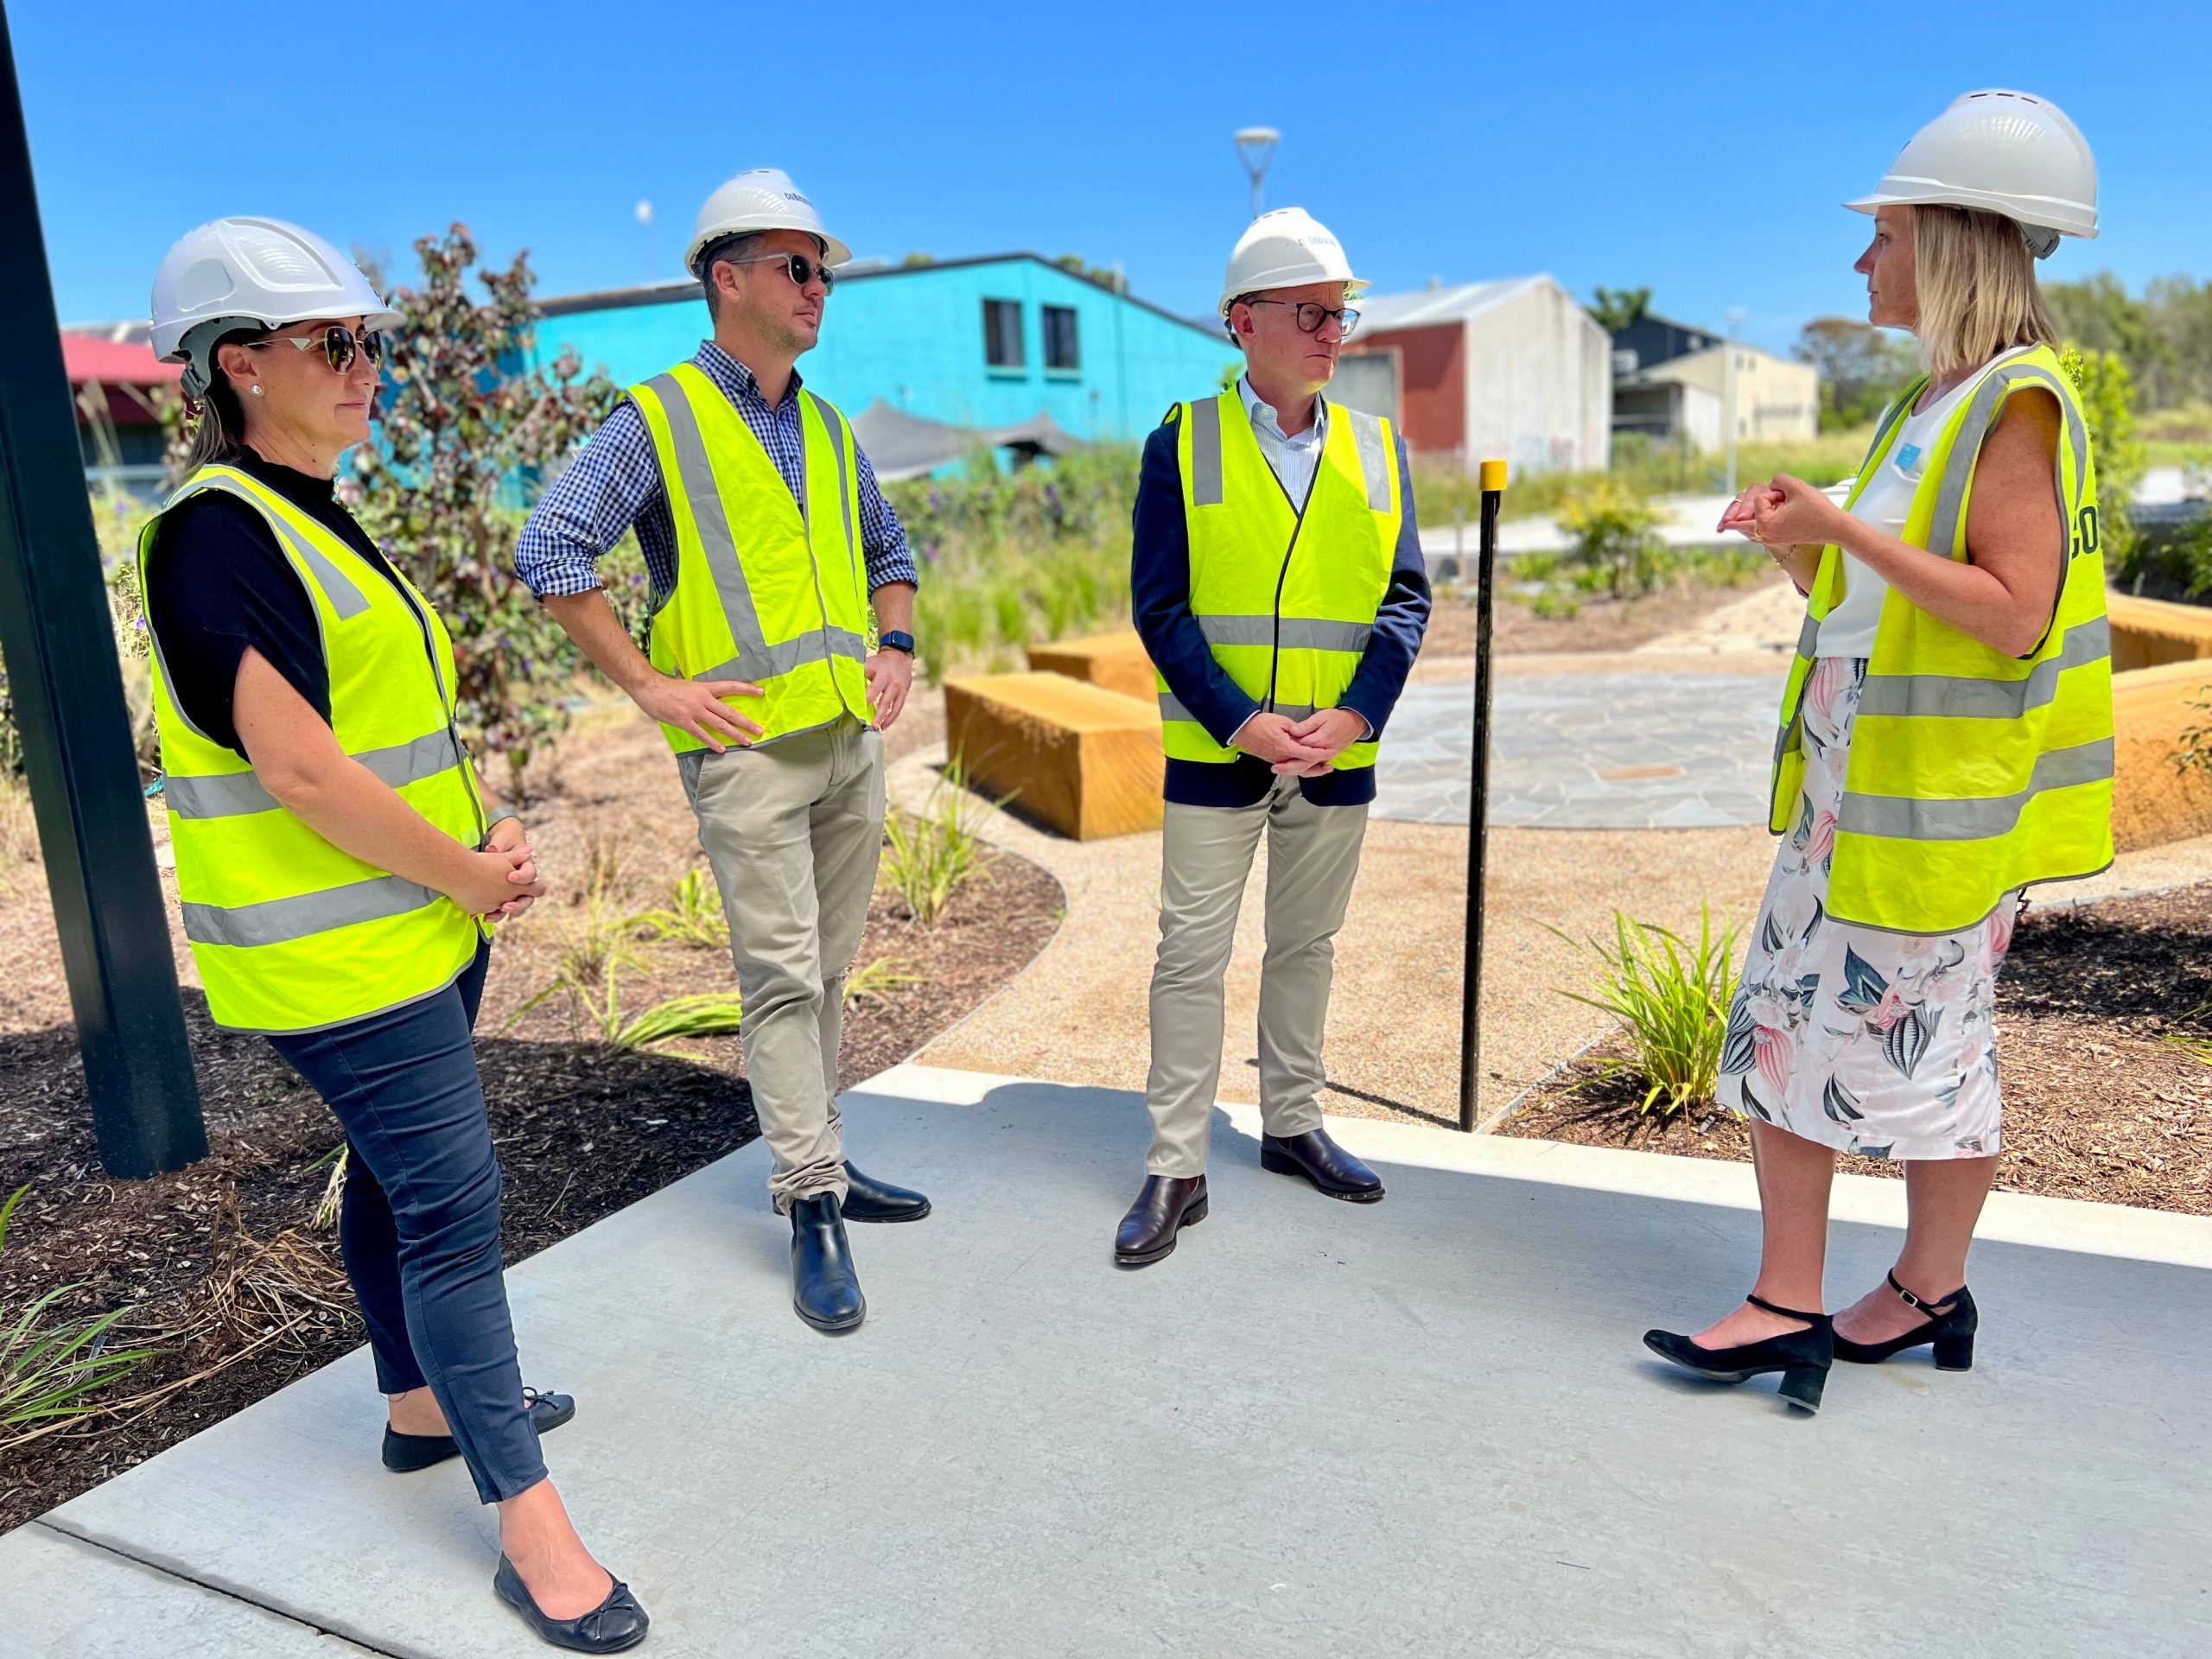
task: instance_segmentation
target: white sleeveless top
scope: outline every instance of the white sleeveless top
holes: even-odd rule
[[[2033,348],[2025,346],[2002,353],[1931,404],[1905,417],[1901,432],[1853,508],[1852,516],[1883,535],[1899,537],[1925,469],[1927,453],[1953,413],[1973,395],[1988,372]],[[1870,658],[1888,588],[1882,576],[1847,552],[1843,556],[1845,590],[1842,599],[1820,625],[1815,650],[1816,657],[1860,659]]]

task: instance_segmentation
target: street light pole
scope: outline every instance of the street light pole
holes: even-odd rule
[[[1255,127],[1243,128],[1235,134],[1235,143],[1250,184],[1252,217],[1256,219],[1262,212],[1264,179],[1280,140],[1280,133],[1271,127]]]
[[[1738,492],[1738,363],[1741,325],[1746,315],[1742,308],[1731,308],[1726,314],[1729,328],[1725,386],[1726,493],[1732,499]]]
[[[32,797],[101,1162],[111,1176],[134,1179],[181,1167],[207,1149],[167,925],[167,905],[156,873],[61,352],[4,5],[0,3],[0,305],[10,322],[0,333],[0,641]]]

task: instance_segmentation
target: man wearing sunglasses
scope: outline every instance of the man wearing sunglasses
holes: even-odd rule
[[[1416,656],[1430,607],[1404,448],[1389,420],[1331,404],[1322,395],[1357,316],[1346,300],[1363,289],[1336,238],[1300,208],[1265,213],[1248,228],[1230,258],[1219,310],[1248,366],[1232,393],[1178,404],[1145,445],[1134,520],[1133,610],[1159,677],[1166,760],[1160,940],[1150,991],[1151,1058],[1147,1099],[1155,1129],[1143,1186],[1116,1235],[1116,1262],[1134,1268],[1162,1260],[1208,1209],[1205,1166],[1223,1053],[1225,979],[1241,899],[1262,834],[1269,845],[1258,1033],[1263,1168],[1304,1179],[1328,1197],[1363,1204],[1382,1198],[1379,1179],[1327,1135],[1318,1101],[1333,951],[1357,869],[1379,735]]]
[[[823,1332],[851,1331],[865,1314],[842,1223],[919,1220],[930,1209],[923,1195],[869,1179],[845,1160],[835,1093],[844,977],[861,942],[877,868],[886,805],[881,732],[899,715],[912,684],[916,571],[904,535],[843,416],[802,385],[794,362],[817,342],[836,265],[850,257],[784,172],[762,168],[728,181],[702,208],[686,257],[707,300],[714,333],[690,360],[636,385],[532,512],[516,552],[517,570],[592,660],[660,724],[674,752],[725,906],[743,1004],[746,1076],[772,1160],[770,1194],[791,1221],[794,1311]],[[595,563],[634,524],[657,601],[647,653],[631,642],[601,588]],[[880,628],[878,650],[867,651],[871,603]]]

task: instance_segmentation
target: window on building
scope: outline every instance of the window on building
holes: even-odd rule
[[[1046,369],[1054,371],[1077,371],[1081,368],[1077,312],[1073,308],[1047,305],[1041,308]]]
[[[986,360],[988,366],[1002,368],[1021,368],[1025,364],[1020,304],[1017,301],[986,299],[982,302]]]

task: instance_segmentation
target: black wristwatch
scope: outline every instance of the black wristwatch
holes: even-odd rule
[[[912,657],[916,656],[916,643],[912,634],[902,631],[883,631],[879,635],[879,648],[899,651]]]

